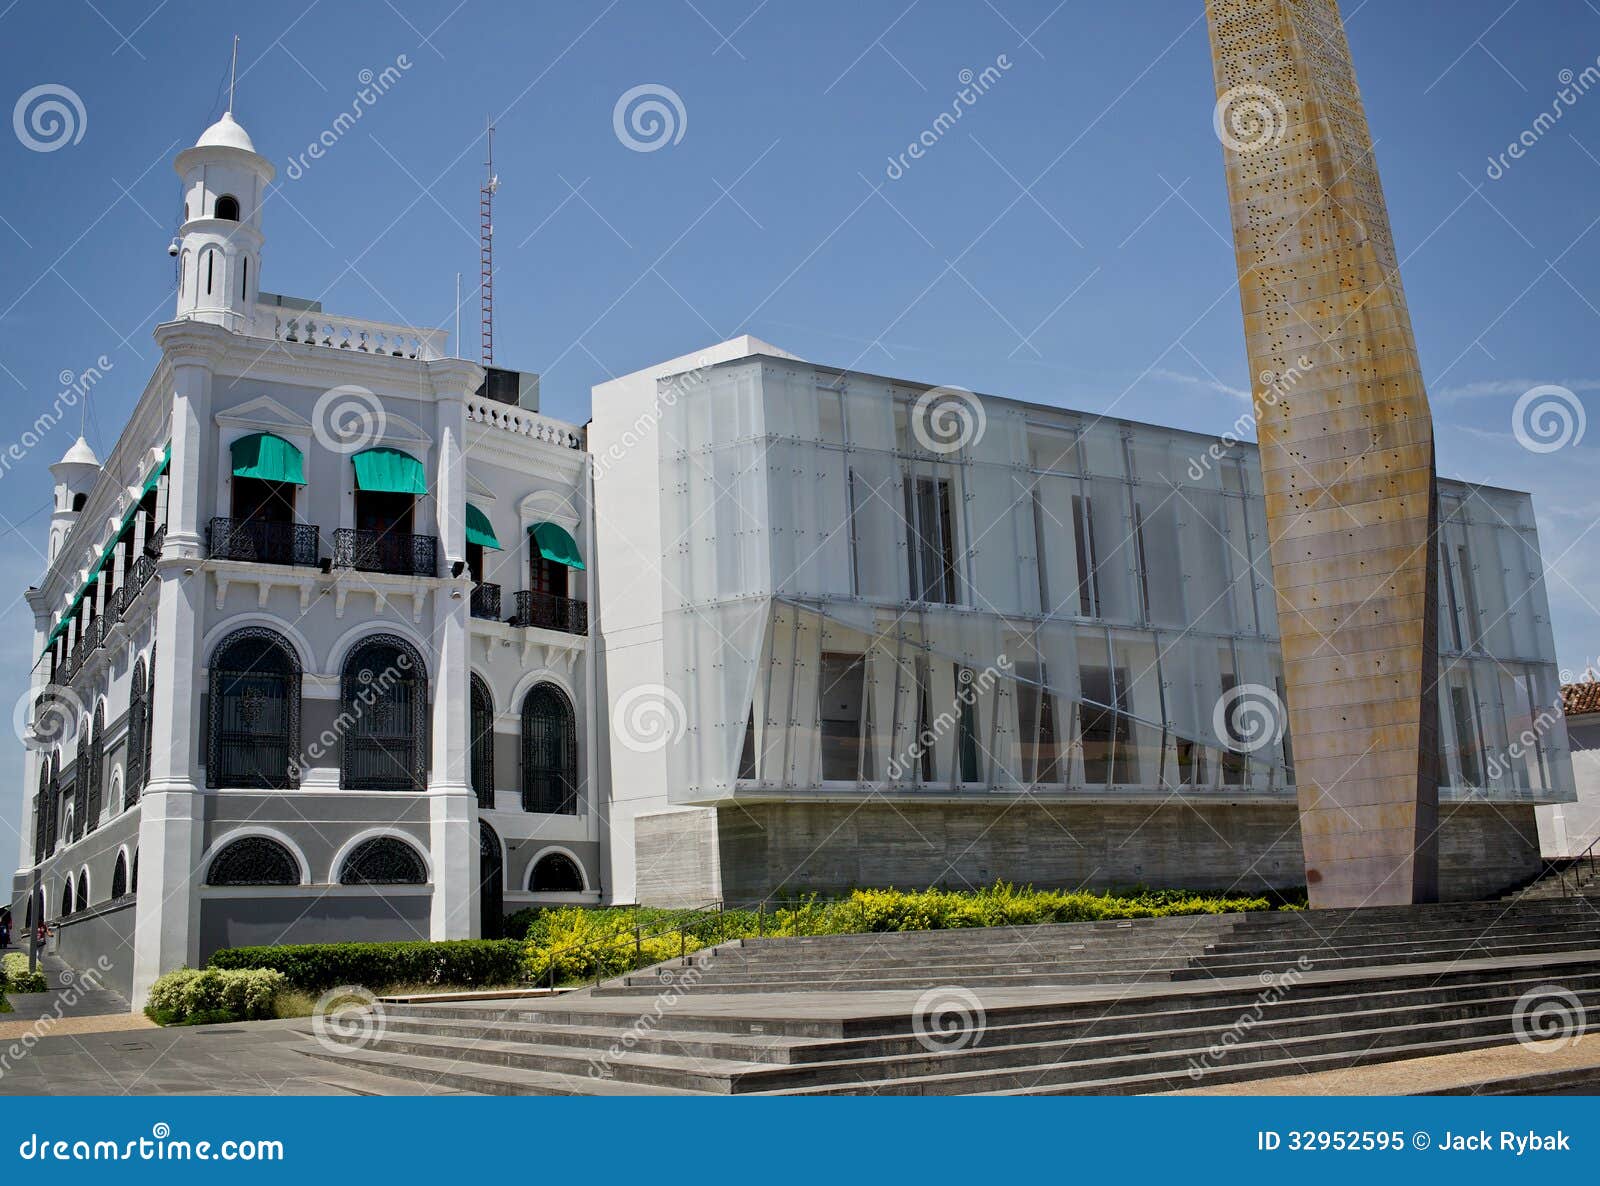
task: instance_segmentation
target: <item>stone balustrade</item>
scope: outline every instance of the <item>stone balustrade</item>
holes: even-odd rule
[[[276,308],[259,310],[252,330],[254,335],[288,343],[297,343],[428,361],[445,358],[446,331],[414,328],[372,321]]]
[[[524,408],[471,395],[466,401],[467,421],[485,424],[539,441],[576,450],[583,448],[583,439],[579,430],[572,425],[545,418]]]

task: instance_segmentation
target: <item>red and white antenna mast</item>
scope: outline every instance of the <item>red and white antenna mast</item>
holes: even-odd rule
[[[487,152],[485,181],[480,191],[480,295],[481,317],[481,362],[485,367],[493,364],[493,227],[492,208],[493,196],[500,183],[494,172],[492,146],[494,127],[492,119],[487,123],[486,136]]]

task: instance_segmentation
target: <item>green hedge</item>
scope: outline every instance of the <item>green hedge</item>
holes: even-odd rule
[[[152,984],[145,1008],[147,1016],[162,1025],[224,1023],[272,1017],[276,996],[288,986],[285,977],[278,972],[258,969],[222,970],[210,968],[203,970],[185,968],[162,975]]]
[[[42,969],[36,968],[31,974],[28,969],[28,955],[23,952],[10,952],[5,954],[0,967],[3,971],[5,988],[17,993],[43,992],[48,990],[48,984]]]
[[[310,944],[222,949],[211,956],[207,966],[219,969],[269,969],[282,973],[290,986],[313,993],[341,985],[360,985],[375,989],[397,984],[440,985],[471,987],[509,984],[521,980],[524,943],[513,940],[455,940],[445,941]]]

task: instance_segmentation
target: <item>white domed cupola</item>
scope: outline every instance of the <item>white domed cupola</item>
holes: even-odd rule
[[[261,204],[267,187],[275,175],[275,166],[255,151],[252,140],[229,110],[203,133],[195,145],[179,154],[174,165],[184,184],[183,221],[177,244],[179,269],[176,317],[207,321],[238,332],[249,332],[258,291],[261,245]]]
[[[49,560],[53,562],[64,540],[77,520],[98,477],[101,466],[93,450],[81,435],[59,461],[50,466],[54,482],[54,489],[49,542]]]

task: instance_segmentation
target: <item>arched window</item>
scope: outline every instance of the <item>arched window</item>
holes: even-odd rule
[[[73,496],[72,503],[72,512],[77,513],[82,511],[87,501],[87,493],[78,493]]]
[[[239,221],[240,213],[239,201],[233,196],[224,194],[216,198],[214,217],[221,220]]]
[[[89,759],[89,722],[85,720],[80,722],[74,762],[72,820],[68,833],[69,843],[81,839],[87,799]]]
[[[215,249],[211,249],[204,252],[205,266],[205,291],[208,296],[213,292],[215,262],[217,253]]]
[[[549,853],[538,860],[531,871],[528,889],[533,892],[576,893],[584,891],[581,871],[573,859],[563,853]]]
[[[428,700],[426,667],[417,653],[407,641],[392,635],[374,635],[360,642],[345,661],[341,682],[340,718],[348,723],[342,746],[341,785],[344,789],[425,791],[428,773]]]
[[[210,667],[207,786],[285,789],[298,785],[301,670],[293,648],[278,633],[262,628],[246,628],[228,636],[215,650]]]
[[[577,751],[574,713],[570,702],[560,689],[548,683],[534,685],[525,698],[522,709],[522,797],[524,811],[552,814],[577,814]]]
[[[240,297],[241,301],[248,300],[249,276],[249,257],[247,256],[242,258],[242,265],[241,288]]]
[[[149,709],[145,662],[142,657],[136,661],[131,678],[127,733],[127,755],[126,759],[123,808],[127,809],[136,803],[145,777],[147,760],[146,747],[148,742],[146,720]]]
[[[74,905],[72,880],[69,876],[63,886],[60,914],[63,918],[73,913]]]
[[[50,774],[49,791],[46,812],[46,828],[45,851],[47,855],[55,849],[60,833],[61,790],[60,785],[60,754],[58,749],[53,755],[50,761]]]
[[[494,712],[492,698],[486,683],[475,673],[470,676],[470,771],[471,781],[480,808],[490,809],[494,808]]]
[[[89,764],[87,773],[86,816],[84,823],[86,832],[93,832],[98,826],[102,801],[102,783],[104,775],[104,740],[105,724],[103,703],[96,707],[93,725],[93,732],[89,748]]]
[[[190,255],[190,251],[186,248],[180,256],[179,269],[179,295],[183,296],[186,286],[186,277],[189,265]]]
[[[77,881],[76,908],[80,911],[87,909],[89,905],[87,870],[80,870]]]
[[[213,858],[206,876],[206,884],[216,886],[296,885],[301,883],[299,864],[291,852],[280,842],[264,836],[248,836],[229,843]]]
[[[147,786],[153,774],[153,707],[156,684],[156,646],[152,643],[146,687],[147,702],[144,717],[144,734],[142,750],[144,758],[143,778],[135,791],[140,792]],[[298,715],[298,703],[294,708]]]
[[[42,862],[47,852],[46,844],[47,832],[47,814],[50,808],[49,779],[50,763],[48,758],[41,764],[39,786],[34,805],[35,811],[35,834],[34,863]]]
[[[347,885],[427,884],[426,867],[420,855],[413,846],[393,837],[379,836],[362,841],[346,856],[339,870],[339,884]]]
[[[138,888],[139,858],[139,850],[135,847],[133,857],[130,881],[130,892],[136,893]]]
[[[128,893],[128,872],[126,854],[119,852],[115,864],[112,878],[111,893],[112,900],[120,899]]]

